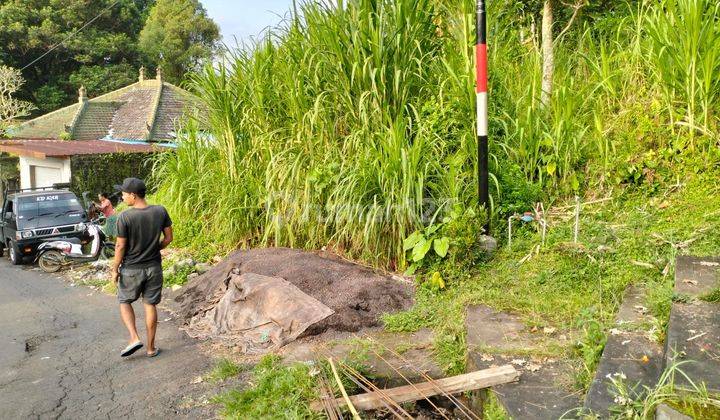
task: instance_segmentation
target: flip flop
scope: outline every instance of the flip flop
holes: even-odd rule
[[[141,348],[143,347],[143,343],[139,341],[138,341],[127,346],[121,353],[121,357],[126,357],[131,355]]]
[[[160,353],[160,349],[158,348],[156,348],[154,352],[150,353],[147,354],[147,357],[151,357],[149,358],[155,357]]]

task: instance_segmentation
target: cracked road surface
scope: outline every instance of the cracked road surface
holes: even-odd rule
[[[193,379],[208,372],[213,363],[196,342],[185,336],[172,321],[162,322],[170,316],[160,311],[157,344],[163,351],[157,358],[146,358],[144,348],[128,359],[120,359],[119,352],[126,344],[126,331],[121,323],[115,298],[82,286],[73,287],[66,281],[26,267],[13,267],[3,257],[0,261],[0,419],[39,418],[143,418],[168,418],[172,417],[213,418],[211,407],[190,403],[205,400],[206,383],[193,384]],[[143,338],[145,333],[142,306],[138,301],[135,305],[138,318],[139,333]]]

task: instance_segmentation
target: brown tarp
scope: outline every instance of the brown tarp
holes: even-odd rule
[[[208,307],[196,314],[185,328],[190,336],[198,338],[218,338],[232,342],[240,346],[245,353],[257,353],[282,346],[294,340],[310,326],[325,319],[334,313],[331,309],[282,278],[265,276],[253,273],[239,274],[237,270],[232,270],[225,280],[226,287],[216,304]]]

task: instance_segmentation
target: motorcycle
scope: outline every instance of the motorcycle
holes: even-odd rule
[[[85,224],[85,233],[92,238],[89,254],[83,253],[81,240],[72,238],[48,241],[39,245],[38,249],[38,253],[35,261],[43,271],[50,273],[58,272],[61,268],[73,265],[92,262],[99,260],[100,258],[109,259],[113,258],[115,254],[115,244],[108,241],[106,236],[100,227],[97,219]]]

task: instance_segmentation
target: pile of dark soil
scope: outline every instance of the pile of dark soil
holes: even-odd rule
[[[196,315],[213,307],[226,291],[228,274],[235,268],[240,273],[252,273],[284,279],[336,312],[324,320],[308,328],[303,336],[319,334],[329,330],[356,332],[363,328],[379,326],[381,314],[396,312],[407,309],[413,304],[414,289],[411,284],[375,272],[367,268],[346,261],[327,253],[311,252],[282,248],[238,250],[204,274],[192,280],[174,300],[174,311],[187,323]]]

